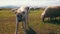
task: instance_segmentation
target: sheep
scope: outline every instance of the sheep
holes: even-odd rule
[[[60,6],[49,6],[46,8],[45,9],[41,15],[42,21],[46,20],[44,19],[48,17],[49,18],[54,18],[60,16]]]

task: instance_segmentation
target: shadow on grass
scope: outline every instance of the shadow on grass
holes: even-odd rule
[[[27,29],[27,34],[36,34],[36,33],[30,26],[28,30]]]
[[[46,20],[48,21],[44,21],[44,23],[49,23],[56,24],[60,25],[60,20]]]

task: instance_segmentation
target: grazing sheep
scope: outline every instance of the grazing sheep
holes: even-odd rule
[[[46,8],[41,15],[42,21],[46,20],[44,19],[48,17],[49,18],[54,18],[60,16],[60,6],[50,6]]]

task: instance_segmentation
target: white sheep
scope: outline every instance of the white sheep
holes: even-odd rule
[[[42,21],[44,21],[46,17],[47,18],[48,16],[48,18],[52,18],[53,17],[54,18],[60,16],[60,6],[48,6],[43,12],[41,15]]]

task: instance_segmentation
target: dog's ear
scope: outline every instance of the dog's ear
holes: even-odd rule
[[[12,12],[14,12],[19,9],[17,8],[11,9]]]
[[[12,12],[16,14],[18,12],[15,12],[19,9],[17,8],[13,8],[15,9],[11,9],[11,13]]]

